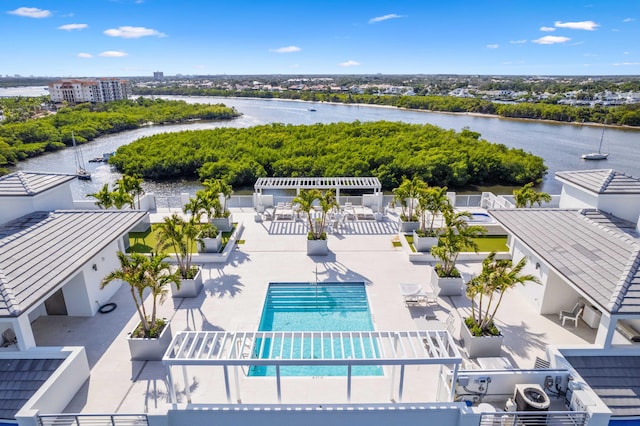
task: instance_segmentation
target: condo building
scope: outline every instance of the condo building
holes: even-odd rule
[[[87,102],[98,103],[102,103],[116,100],[127,99],[131,92],[130,81],[116,78],[100,78],[96,79],[64,79],[49,84],[48,87],[52,102],[58,103],[65,102],[72,104]]]

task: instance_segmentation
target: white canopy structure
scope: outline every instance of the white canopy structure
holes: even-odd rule
[[[232,401],[228,368],[233,365],[237,376],[237,367],[248,366],[274,366],[278,400],[281,401],[281,383],[280,368],[284,366],[347,366],[347,400],[351,398],[352,367],[356,365],[381,366],[399,366],[398,394],[401,401],[404,378],[404,370],[406,365],[453,365],[452,383],[456,383],[458,370],[462,360],[461,356],[449,333],[444,330],[414,330],[410,331],[342,331],[246,332],[220,332],[206,331],[180,332],[174,338],[163,358],[163,364],[167,366],[172,404],[177,402],[173,383],[172,366],[182,366],[186,382],[187,375],[186,366],[222,366],[224,370],[225,388],[228,402]],[[238,380],[234,380],[236,396],[240,394]],[[396,367],[392,371],[392,378],[396,373]],[[191,399],[187,386],[187,399]]]
[[[254,207],[265,206],[263,190],[280,190],[295,189],[297,196],[301,189],[331,189],[335,190],[336,200],[340,204],[340,191],[346,189],[371,191],[374,198],[380,201],[376,203],[379,209],[382,205],[382,187],[378,178],[374,177],[267,177],[263,178],[259,178],[254,185]]]

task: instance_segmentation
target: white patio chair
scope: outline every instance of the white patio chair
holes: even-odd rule
[[[574,321],[574,327],[577,327],[578,321],[582,314],[584,309],[584,303],[578,301],[571,311],[566,311],[562,310],[559,314],[559,318],[562,322],[563,327],[567,320]]]
[[[403,296],[405,304],[408,306],[413,306],[420,305],[423,303],[427,304],[432,303],[437,303],[437,296],[434,292],[430,291],[425,291],[420,284],[414,283],[403,283],[399,285]]]

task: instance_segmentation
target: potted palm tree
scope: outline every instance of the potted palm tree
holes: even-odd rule
[[[119,251],[117,255],[120,263],[120,268],[113,271],[103,278],[100,285],[101,289],[113,281],[124,281],[129,284],[131,293],[140,321],[137,327],[130,334],[128,341],[132,360],[160,360],[170,343],[172,338],[170,325],[168,321],[157,317],[157,305],[163,303],[166,299],[169,284],[180,287],[180,279],[178,274],[170,271],[170,265],[165,261],[166,255],[154,253],[149,257],[134,252],[131,256]],[[152,305],[149,313],[143,301],[148,291],[151,296]]]
[[[419,229],[413,232],[413,243],[417,252],[429,252],[432,246],[437,245],[440,231],[435,225],[436,218],[441,215],[444,210],[453,208],[446,193],[447,187],[429,187],[420,191],[418,195],[418,207],[420,223]],[[429,216],[428,221],[428,228],[427,225],[427,216]]]
[[[204,201],[210,221],[216,228],[222,232],[227,232],[232,230],[233,226],[233,220],[231,212],[228,210],[227,203],[233,192],[232,187],[224,181],[220,179],[209,179],[203,182],[205,189],[197,192],[196,195],[201,197]]]
[[[542,192],[537,192],[533,190],[533,183],[531,182],[526,184],[521,188],[513,190],[513,194],[516,208],[531,207],[535,204],[538,204],[538,206],[542,206],[542,202],[550,202],[552,198],[548,193]]]
[[[419,225],[416,208],[418,207],[418,199],[420,192],[427,188],[427,184],[415,175],[412,179],[402,178],[402,183],[396,188],[392,190],[394,195],[393,202],[394,204],[398,203],[401,207],[400,226],[400,232],[411,232],[418,229]]]
[[[327,236],[325,230],[327,215],[333,208],[338,206],[336,202],[332,190],[328,190],[323,193],[317,189],[306,190],[304,188],[293,201],[300,206],[300,210],[306,213],[309,231],[307,237],[307,255],[328,255]],[[319,211],[320,215],[314,217],[315,210],[314,203],[318,199]]]
[[[158,250],[173,253],[177,263],[177,267],[181,280],[181,286],[179,287],[172,285],[172,293],[173,297],[196,297],[203,287],[201,269],[192,264],[193,254],[198,243],[198,239],[200,228],[196,215],[191,215],[187,221],[175,213],[173,215],[164,218],[164,221],[158,225]]]
[[[526,264],[525,256],[514,266],[510,259],[496,259],[496,253],[492,252],[484,259],[481,273],[469,281],[466,286],[466,294],[472,302],[471,316],[465,318],[465,324],[461,328],[461,337],[464,342],[469,357],[488,357],[500,355],[503,336],[494,323],[495,316],[504,296],[505,292],[519,284],[523,284],[529,281],[539,282],[538,278],[530,274],[520,275]]]
[[[197,236],[197,249],[199,253],[219,253],[222,246],[222,233],[217,229],[215,225],[210,222],[202,222],[202,216],[210,211],[210,199],[205,192],[198,191],[195,197],[190,199],[183,208],[184,212],[193,216],[196,223],[199,228],[199,232]]]
[[[431,248],[431,253],[435,258],[440,260],[433,269],[432,276],[432,282],[437,289],[438,295],[445,296],[461,295],[463,282],[462,277],[456,266],[457,259],[461,251],[470,248],[477,252],[478,248],[477,244],[473,239],[486,233],[486,228],[478,225],[470,225],[467,220],[471,218],[471,213],[467,211],[459,211],[457,212],[452,209],[445,209],[442,213],[444,220],[445,226],[442,230],[437,245]]]

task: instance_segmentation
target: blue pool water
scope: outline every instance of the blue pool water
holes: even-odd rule
[[[368,304],[364,283],[328,283],[324,284],[306,283],[270,283],[267,294],[258,331],[374,331]],[[267,357],[271,351],[272,357],[287,358],[320,358],[332,358],[332,348],[345,348],[344,357],[361,358],[364,352],[366,356],[378,349],[369,339],[353,346],[345,344],[347,339],[334,338],[316,339],[312,341],[306,338],[301,348],[295,347],[292,352],[290,341],[277,339],[264,342],[262,352],[253,355],[260,358]],[[287,366],[280,369],[281,376],[343,376],[347,374],[347,366]],[[378,366],[353,366],[351,374],[361,376],[382,375],[382,368]],[[249,376],[275,376],[275,367],[254,366],[249,369]],[[256,346],[260,347],[261,342],[257,342]]]

